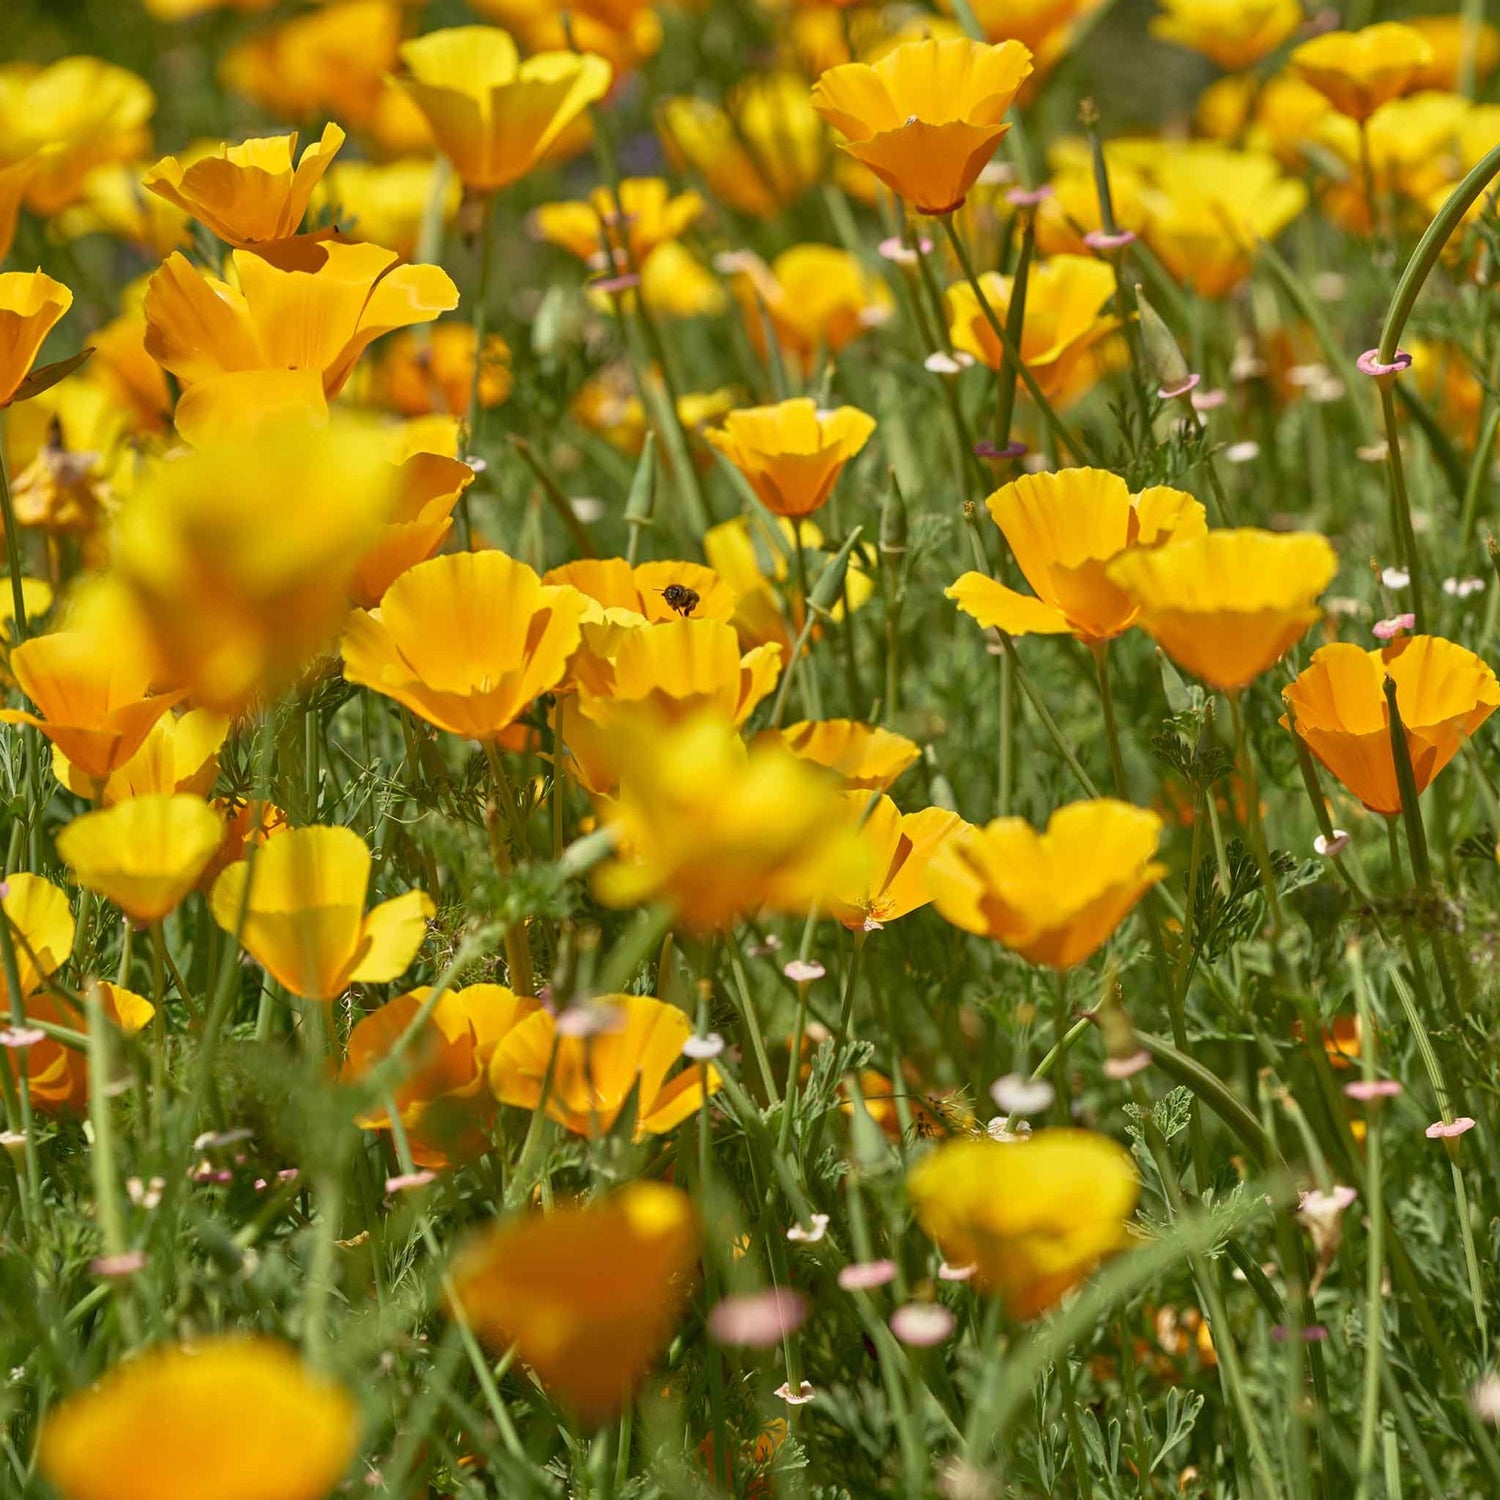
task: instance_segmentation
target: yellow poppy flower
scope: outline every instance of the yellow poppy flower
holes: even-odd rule
[[[22,576],[22,600],[27,620],[34,630],[36,622],[51,610],[54,600],[54,591],[50,583],[44,579]],[[0,644],[9,645],[14,639],[15,608],[14,593],[8,585],[0,591]],[[9,683],[13,680],[6,673],[4,666],[0,664],[0,683]]]
[[[821,412],[810,398],[798,397],[774,405],[742,409],[728,413],[722,426],[704,434],[741,472],[763,504],[776,515],[797,519],[807,516],[826,503],[845,464],[861,451],[877,425],[872,417],[852,406]]]
[[[969,825],[955,813],[935,807],[903,815],[887,795],[877,795],[872,806],[869,792],[853,789],[843,793],[843,815],[867,850],[870,865],[863,879],[834,889],[827,903],[829,913],[850,930],[873,930],[925,905],[933,899],[928,879],[930,865],[938,850]]]
[[[439,1169],[481,1153],[487,1144],[486,1130],[494,1102],[486,1085],[488,1064],[500,1042],[515,1026],[539,1008],[539,1001],[521,997],[499,984],[480,984],[445,992],[404,1056],[402,1075],[390,1092],[417,1166]],[[427,1000],[431,990],[421,987],[363,1016],[351,1029],[341,1081],[356,1085],[383,1061]],[[363,1129],[390,1130],[391,1121],[383,1102],[356,1120]]]
[[[1107,574],[1108,562],[1131,548],[1150,548],[1204,534],[1207,520],[1202,504],[1182,491],[1158,486],[1131,497],[1124,480],[1106,470],[1077,468],[1020,477],[990,496],[986,504],[1036,597],[1025,596],[976,570],[965,574],[945,593],[984,628],[998,628],[1011,635],[1071,634],[1091,646],[1122,634],[1135,620],[1139,607]]]
[[[1038,1131],[1028,1141],[1005,1143],[973,1138],[944,1142],[909,1170],[906,1187],[918,1221],[951,1265],[975,1267],[974,1285],[985,1294],[1000,1297],[1013,1318],[1034,1318],[1050,1308],[1104,1259],[1130,1244],[1127,1226],[1139,1196],[1139,1181],[1129,1152],[1107,1137],[1090,1131],[1063,1128]]]
[[[1066,387],[1087,353],[1121,325],[1118,318],[1103,311],[1116,292],[1116,274],[1106,262],[1091,256],[1057,255],[1036,265],[1029,275],[1020,348],[1021,358],[1049,399]],[[1004,351],[968,281],[953,284],[944,295],[950,332],[955,347],[997,371],[1004,362]],[[989,271],[979,278],[987,301],[1003,325],[1007,319],[1013,279]]]
[[[168,22],[180,21],[221,9],[230,9],[244,13],[250,13],[271,10],[277,0],[144,0],[144,8],[149,15],[156,19]]]
[[[840,719],[820,721],[802,721],[775,732],[793,754],[834,771],[849,790],[885,791],[920,758],[921,750],[913,741],[891,731],[856,720]]]
[[[1151,21],[1151,35],[1200,53],[1228,72],[1252,68],[1280,46],[1303,23],[1303,12],[1298,0],[1161,0],[1163,11]]]
[[[16,272],[0,273],[0,409],[8,406],[15,398],[48,335],[72,304],[72,291],[39,270],[31,273]]]
[[[581,425],[632,457],[640,455],[649,426],[647,413],[627,366],[614,365],[606,367],[582,385],[570,404],[571,414]],[[675,406],[684,431],[695,434],[710,423],[721,419],[737,405],[735,390],[726,387],[712,392],[688,392],[679,397]]]
[[[359,835],[348,828],[315,826],[289,830],[264,842],[253,860],[230,865],[215,881],[210,898],[211,913],[224,931],[235,933],[244,907],[241,945],[292,994],[311,1000],[333,1000],[353,983],[386,983],[399,977],[414,960],[436,907],[424,891],[413,890],[364,911],[372,861],[369,849]]]
[[[442,225],[450,224],[459,209],[462,185],[433,158],[411,157],[388,162],[343,161],[332,164],[312,194],[311,206],[315,212],[327,209],[350,236],[392,250],[404,260],[414,259],[425,218],[437,194]],[[440,188],[437,180],[440,169],[446,173]]]
[[[510,35],[496,27],[472,26],[435,31],[401,45],[401,83],[429,121],[438,144],[468,188],[491,193],[529,174],[562,133],[608,90],[613,73],[608,62],[596,55],[567,52],[544,52],[522,60]]]
[[[872,65],[851,62],[823,73],[813,89],[813,108],[846,138],[841,148],[870,168],[889,188],[922,214],[946,214],[960,206],[1009,128],[1004,118],[1032,67],[1031,52],[1017,41],[990,47],[964,39],[908,41]]]
[[[193,795],[149,793],[75,818],[57,834],[57,851],[82,886],[108,898],[136,922],[147,925],[166,916],[194,889],[202,872],[219,849],[223,830],[221,818],[202,798]]]
[[[453,510],[474,478],[474,470],[458,459],[421,452],[410,457],[397,469],[395,505],[372,546],[364,553],[356,567],[351,588],[352,601],[365,608],[374,608],[395,579],[414,566],[434,555],[451,529]]]
[[[221,1336],[182,1346],[158,1346],[113,1368],[98,1385],[70,1397],[50,1413],[40,1444],[39,1470],[64,1500],[120,1500],[124,1494],[164,1500],[324,1500],[344,1476],[357,1450],[360,1424],[357,1407],[346,1391],[305,1367],[290,1347],[261,1336]]]
[[[607,610],[625,610],[655,624],[681,619],[728,621],[733,618],[737,596],[711,568],[698,563],[658,560],[632,566],[622,558],[580,559],[549,570],[542,578],[543,585],[573,587]]]
[[[679,241],[667,240],[656,247],[640,267],[639,294],[651,311],[660,317],[671,320],[717,316],[729,303],[721,279],[706,267]],[[630,286],[617,293],[593,285],[588,291],[589,302],[601,311],[613,313],[617,306],[632,310],[638,292]]]
[[[1034,266],[1032,275],[1042,271],[1052,260],[1064,255],[1087,257],[1093,254],[1084,236],[1103,229],[1097,186],[1090,163],[1061,166],[1049,180],[1050,193],[1036,208],[1034,221],[1037,251],[1046,258]],[[1146,181],[1140,171],[1106,150],[1115,223],[1117,229],[1140,233],[1145,223],[1145,209],[1140,197]]]
[[[964,828],[942,845],[929,864],[929,883],[937,909],[947,920],[966,931],[994,938],[1035,964],[1065,971],[1095,954],[1150,888],[1166,873],[1166,866],[1154,861],[1163,823],[1157,814],[1110,798],[1072,803],[1054,812],[1040,834],[1021,818],[998,818],[983,828]]]
[[[44,984],[45,980],[65,963],[71,955],[76,933],[76,926],[66,894],[56,886],[38,876],[21,872],[9,876],[4,883],[4,893],[0,897],[0,906],[17,939],[15,945],[20,989],[23,997],[30,995]]]
[[[617,799],[599,803],[600,818],[619,838],[620,856],[596,872],[595,892],[607,906],[627,906],[651,899],[667,901],[683,927],[696,932],[713,931],[761,908],[804,914],[831,891],[860,878],[869,861],[853,830],[839,823],[839,793],[827,774],[772,742],[759,742],[747,750],[729,722],[708,715],[668,727],[645,711],[638,722],[617,725],[617,765],[624,770]]]
[[[531,223],[540,239],[564,249],[597,270],[621,270],[642,266],[653,251],[664,242],[680,238],[703,214],[705,205],[700,195],[692,191],[674,196],[665,178],[624,178],[616,191],[597,186],[586,200],[542,204],[532,212]]]
[[[1017,40],[1031,51],[1038,73],[1046,73],[1067,51],[1078,25],[1104,4],[1106,0],[970,0],[970,9],[991,43]],[[940,0],[940,9],[952,11],[952,0]]]
[[[90,1098],[90,1070],[86,1053],[65,1045],[49,1036],[25,1050],[25,1065],[28,1087],[33,1104],[46,1113],[71,1113],[84,1111]],[[148,999],[112,983],[100,981],[98,985],[104,1016],[125,1036],[137,1035],[153,1019],[156,1009]],[[39,994],[28,996],[24,1009],[28,1020],[43,1021],[76,1030],[81,1026],[77,1010],[51,995]]]
[[[1419,31],[1397,22],[1383,22],[1353,32],[1337,30],[1324,33],[1298,46],[1291,55],[1292,66],[1306,82],[1323,94],[1336,109],[1358,122],[1367,119],[1381,104],[1404,93],[1433,58],[1432,47]]]
[[[184,696],[181,691],[150,695],[151,670],[130,641],[110,641],[100,629],[59,631],[29,640],[10,651],[9,667],[17,682],[40,713],[0,709],[0,721],[35,725],[89,780],[103,780],[126,764],[140,749],[154,724]]]
[[[1417,791],[1422,793],[1500,703],[1500,685],[1493,670],[1478,656],[1453,642],[1430,636],[1409,636],[1370,652],[1351,644],[1330,644],[1315,652],[1309,664],[1281,694],[1289,710],[1280,722],[1299,736],[1316,758],[1371,811],[1388,815],[1402,811],[1384,682],[1393,681]]]
[[[677,170],[690,170],[702,177],[717,200],[738,211],[761,219],[771,219],[824,177],[827,159],[826,133],[810,100],[806,83],[798,74],[782,72],[745,79],[727,95],[723,107],[696,97],[675,97],[665,100],[658,110],[658,130],[669,161]]]
[[[547,1115],[576,1135],[607,1135],[633,1095],[635,1115],[634,1140],[669,1133],[698,1109],[704,1096],[702,1070],[690,1061],[673,1073],[682,1059],[682,1046],[694,1032],[690,1020],[679,1008],[648,996],[610,995],[594,1000],[610,1017],[603,1029],[589,1036],[559,1034],[553,1015],[541,1009],[520,1022],[498,1044],[489,1063],[490,1086],[500,1103],[535,1110],[550,1070]],[[715,1094],[720,1086],[718,1071],[708,1067],[708,1091]]]
[[[245,858],[249,847],[262,847],[269,839],[289,831],[290,822],[286,812],[269,801],[251,801],[217,796],[211,803],[223,821],[222,836],[219,849],[199,878],[198,887],[206,896],[224,869]]]
[[[1251,529],[1215,531],[1157,549],[1134,549],[1109,563],[1106,576],[1134,600],[1140,610],[1137,622],[1178,665],[1225,692],[1242,688],[1281,658],[1319,616],[1317,600],[1337,571],[1337,557],[1326,539],[1314,533],[1278,534]]]
[[[78,770],[56,743],[52,747],[52,768],[57,781],[79,797],[99,800],[104,807],[143,795],[183,793],[207,796],[220,768],[218,754],[229,732],[229,718],[208,710],[192,710],[180,716],[167,713],[153,725],[136,753],[115,771],[97,789],[95,781]]]
[[[31,179],[43,161],[41,150],[37,150],[17,160],[7,161],[0,159],[0,265],[9,254],[14,241],[21,203]]]
[[[292,682],[316,654],[332,641],[346,612],[351,577],[390,513],[397,472],[361,424],[340,421],[325,429],[294,423],[274,426],[256,441],[215,446],[149,466],[115,530],[114,578],[144,625],[162,679],[189,687],[196,704],[233,715],[258,693],[273,694]],[[286,525],[289,496],[315,496],[318,503],[300,509],[295,527]]]
[[[596,1202],[504,1222],[487,1230],[469,1244],[455,1263],[456,1301],[492,1350],[503,1351],[514,1345],[521,1360],[533,1369],[549,1394],[589,1424],[604,1421],[619,1411],[671,1340],[691,1298],[701,1238],[692,1201],[679,1189],[659,1182],[637,1181]]]
[[[25,188],[25,202],[39,217],[50,218],[76,200],[90,171],[108,163],[136,161],[150,149],[149,121],[156,107],[156,96],[144,79],[126,69],[92,56],[68,56],[46,66],[17,62],[0,66],[0,166],[44,152]]]
[[[817,359],[830,357],[891,316],[894,304],[885,282],[867,270],[859,258],[847,251],[828,245],[800,244],[781,252],[768,267],[753,259],[744,261],[731,284],[743,310],[745,326],[753,345],[764,358],[768,349],[761,312],[771,321],[779,351],[808,373]]]
[[[329,123],[317,143],[306,148],[299,162],[296,158],[297,134],[249,139],[238,145],[220,144],[215,151],[186,164],[168,155],[147,171],[142,186],[179,207],[230,245],[244,247],[290,238],[299,230],[314,190],[345,140],[344,131]]]
[[[381,344],[368,389],[371,401],[410,418],[439,412],[466,418],[472,392],[477,332],[469,323],[448,320],[420,333],[400,331]],[[488,411],[509,399],[513,384],[510,347],[501,335],[486,333],[477,395],[480,408]]]
[[[473,0],[472,9],[516,35],[527,54],[565,49],[596,54],[608,60],[616,73],[625,73],[658,52],[663,36],[661,18],[649,0],[574,0],[564,7],[555,0]]]
[[[408,570],[385,591],[378,610],[353,612],[347,623],[342,645],[345,678],[396,700],[439,729],[471,739],[496,740],[534,700],[560,683],[579,640],[580,603],[568,590],[545,588],[531,568],[497,551],[443,555]]]
[[[173,401],[164,371],[145,349],[146,320],[138,307],[128,306],[126,310],[89,336],[96,350],[89,366],[90,379],[109,394],[117,410],[135,432],[157,434],[166,432],[170,427]]]
[[[1459,89],[1464,50],[1468,45],[1471,25],[1476,83],[1483,84],[1500,61],[1500,29],[1476,16],[1472,19],[1458,14],[1409,17],[1403,23],[1420,34],[1429,46],[1432,58],[1415,73],[1409,86],[1415,89],[1431,89],[1454,91]]]
[[[458,291],[446,272],[434,265],[398,265],[395,254],[378,246],[300,236],[253,252],[238,250],[232,256],[238,282],[237,288],[197,271],[181,253],[174,253],[150,279],[145,297],[146,349],[186,387],[178,421],[211,433],[223,410],[246,398],[247,383],[223,378],[252,371],[263,377],[301,375],[308,389],[331,398],[341,390],[366,347],[383,333],[430,320],[458,305]]]

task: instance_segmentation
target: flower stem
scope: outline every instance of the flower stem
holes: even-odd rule
[[[506,923],[504,940],[511,987],[517,995],[529,996],[535,993],[531,954],[524,916]],[[502,881],[508,882],[514,877],[515,870],[496,807],[486,809],[485,820],[493,864]],[[507,810],[513,831],[519,820],[514,797],[496,745],[492,740],[485,740],[483,746],[498,800]]]
[[[1379,381],[1382,415],[1384,424],[1393,540],[1400,563],[1409,574],[1416,628],[1420,631],[1424,627],[1426,616],[1421,577],[1422,569],[1413,526],[1401,447],[1394,391],[1389,381]]]

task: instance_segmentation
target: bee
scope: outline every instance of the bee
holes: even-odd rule
[[[700,595],[694,590],[682,584],[671,584],[659,591],[661,596],[670,609],[685,618],[692,615],[700,603]]]

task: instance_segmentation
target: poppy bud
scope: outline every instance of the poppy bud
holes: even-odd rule
[[[1145,363],[1161,389],[1169,391],[1177,390],[1187,383],[1192,373],[1170,328],[1146,298],[1143,287],[1136,285],[1139,327]]]

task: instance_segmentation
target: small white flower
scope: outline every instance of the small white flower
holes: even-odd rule
[[[806,1381],[802,1381],[794,1394],[789,1383],[784,1383],[773,1393],[789,1405],[797,1406],[810,1403],[816,1394],[812,1385]]]
[[[1387,567],[1382,570],[1381,580],[1385,587],[1394,590],[1401,590],[1407,588],[1410,582],[1410,575],[1408,570],[1394,567]]]
[[[973,357],[963,351],[955,351],[951,354],[939,351],[928,356],[924,363],[927,372],[942,375],[956,375],[975,362]]]
[[[1046,1079],[1024,1077],[1013,1072],[998,1079],[990,1087],[991,1096],[997,1106],[1011,1116],[1028,1116],[1041,1114],[1051,1107],[1055,1097],[1055,1089]]]
[[[824,966],[815,960],[809,961],[794,959],[783,966],[783,973],[787,979],[798,985],[808,985],[824,977],[826,973]]]
[[[824,1238],[830,1221],[828,1214],[816,1213],[811,1216],[809,1228],[795,1223],[786,1230],[786,1238],[791,1242],[815,1244]]]
[[[1335,828],[1330,836],[1317,835],[1313,841],[1315,852],[1320,856],[1326,858],[1336,858],[1350,843],[1350,836],[1347,831]]]
[[[715,1032],[709,1032],[702,1036],[691,1036],[684,1041],[682,1048],[683,1055],[694,1061],[707,1061],[717,1057],[723,1052],[725,1043],[721,1035]]]
[[[1230,463],[1241,464],[1251,462],[1259,456],[1261,450],[1259,444],[1253,440],[1246,440],[1229,446],[1225,451],[1225,457]]]

